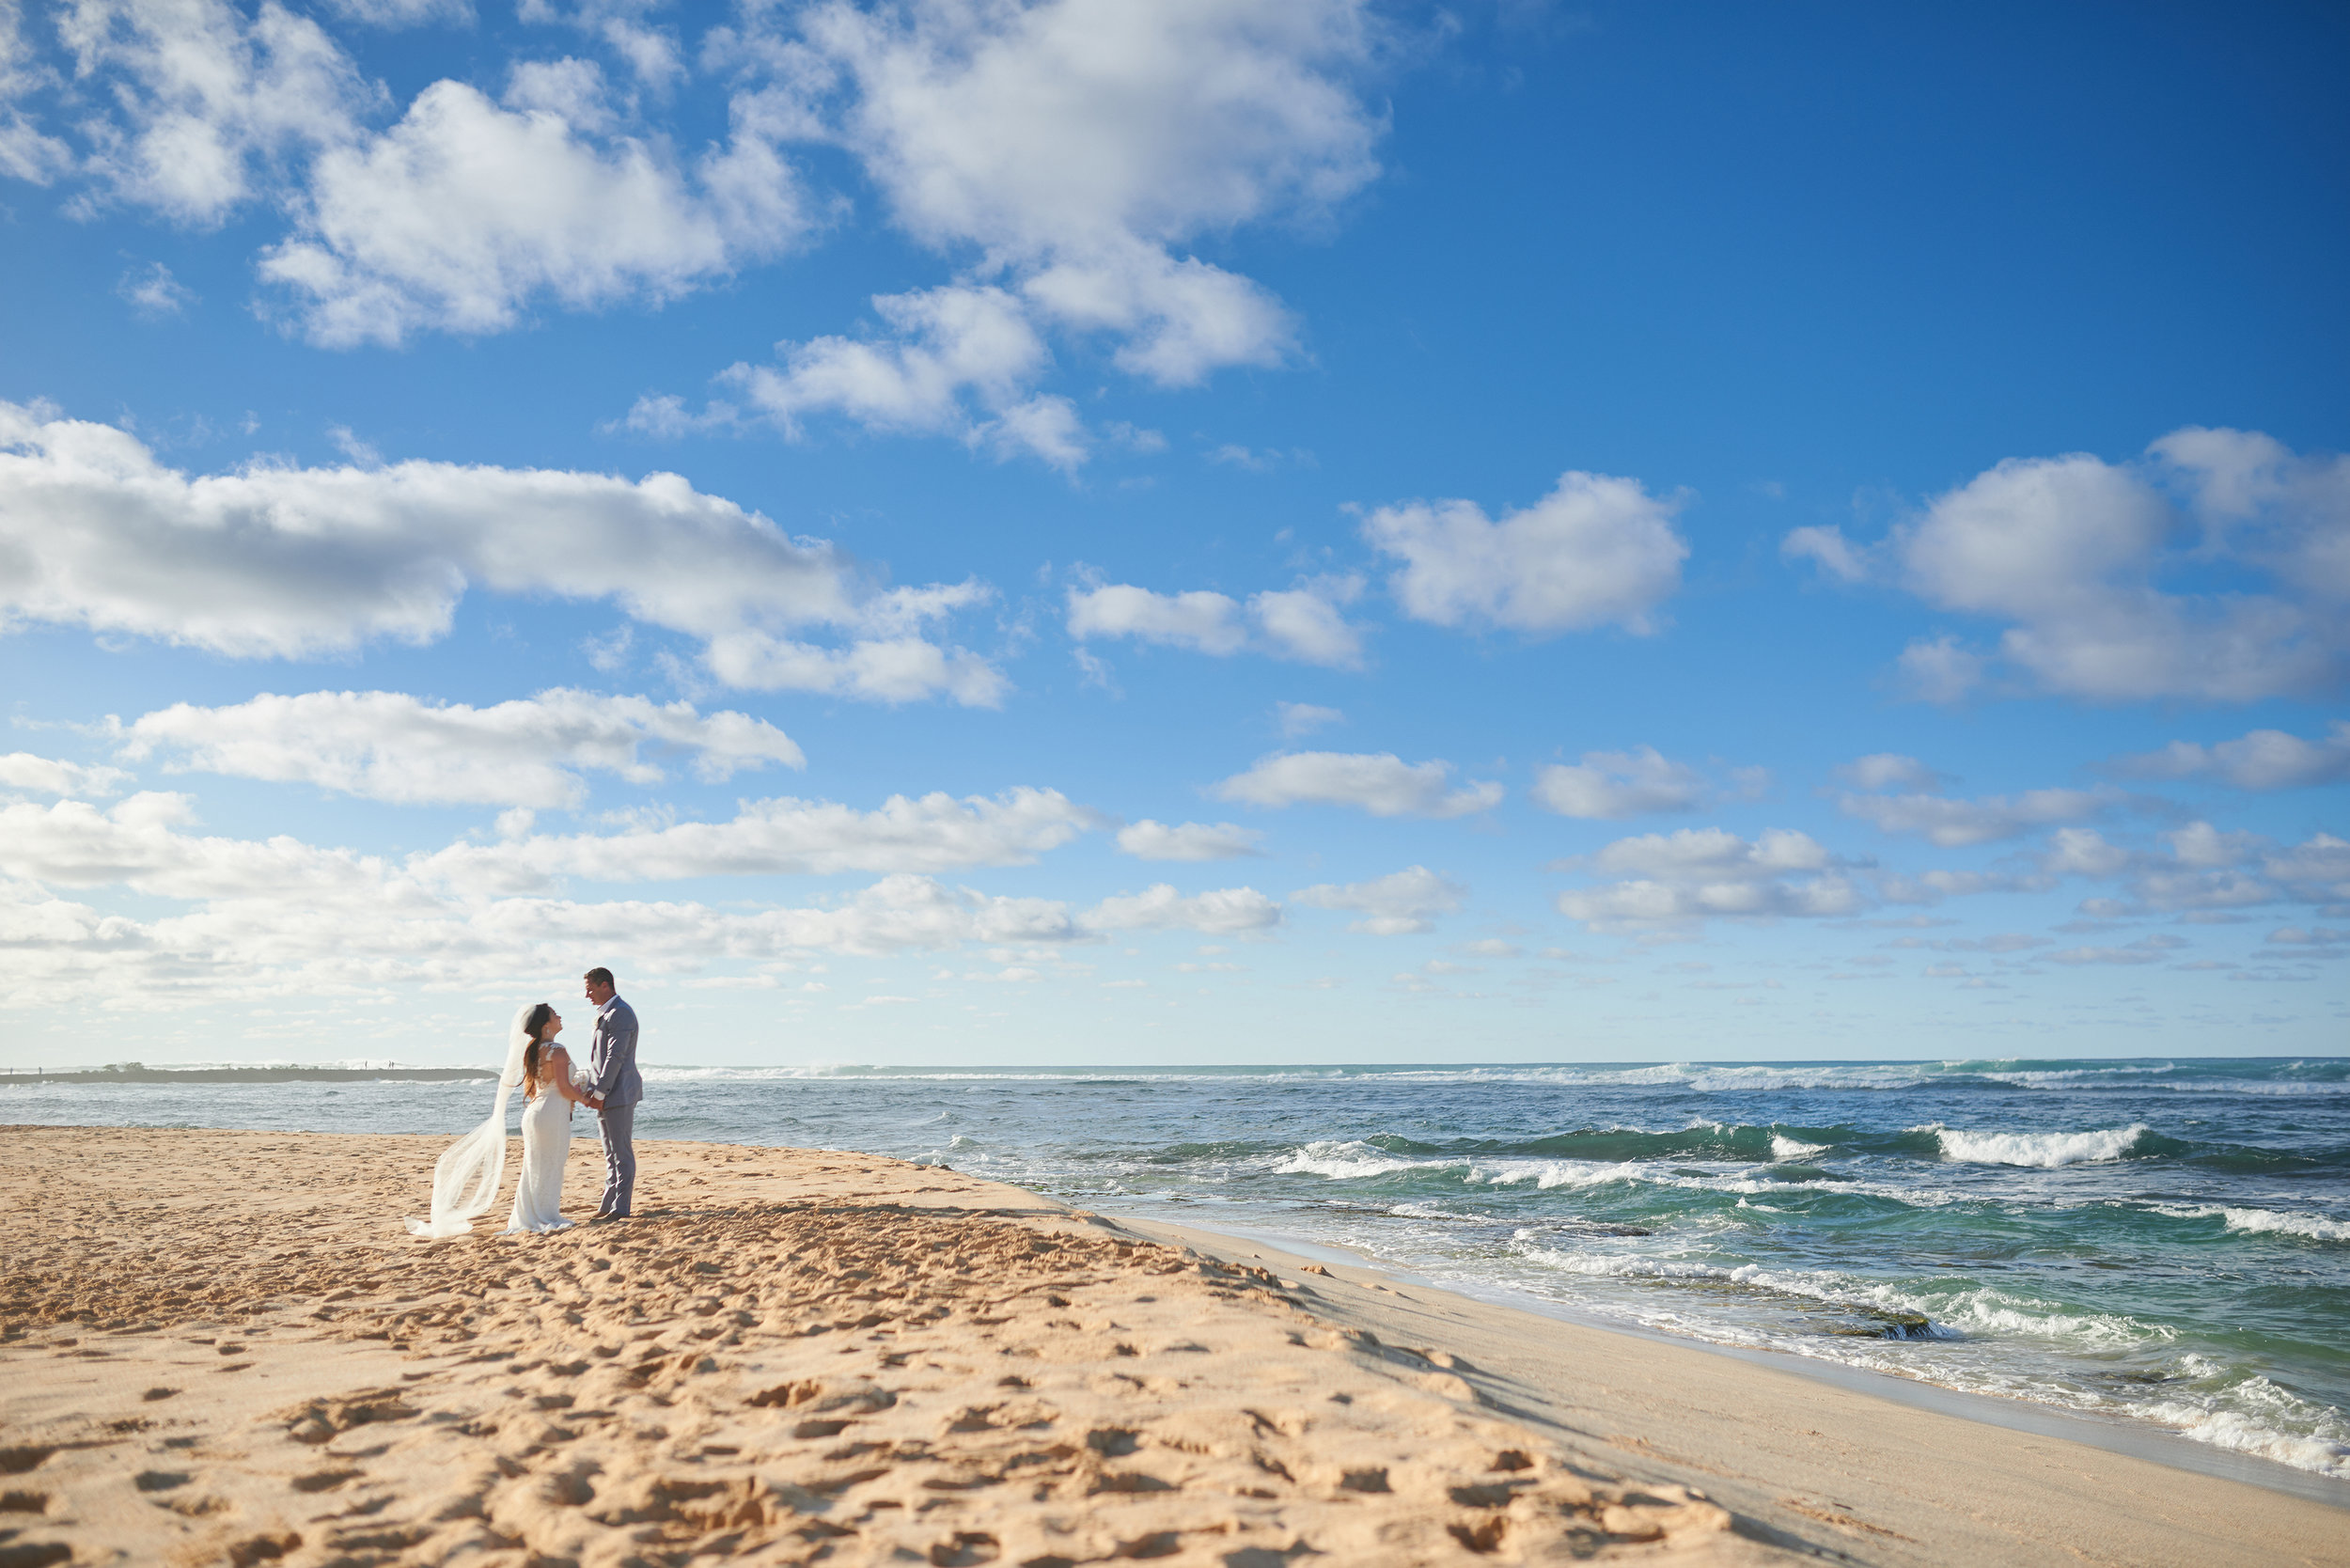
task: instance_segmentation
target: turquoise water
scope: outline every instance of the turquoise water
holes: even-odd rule
[[[1581,1314],[2162,1425],[2199,1440],[2350,1481],[2350,1058],[2215,1059],[1119,1070],[650,1069],[639,1136],[845,1148],[942,1163],[1109,1211],[1285,1233],[1366,1252],[1458,1288],[1517,1293]],[[268,1085],[9,1087],[11,1121],[459,1132],[488,1096],[484,1085]]]

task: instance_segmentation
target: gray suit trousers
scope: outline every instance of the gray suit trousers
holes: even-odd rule
[[[635,1105],[607,1106],[598,1112],[607,1170],[606,1182],[599,1205],[599,1212],[625,1217],[632,1213],[633,1188],[637,1169],[633,1145],[633,1127]]]

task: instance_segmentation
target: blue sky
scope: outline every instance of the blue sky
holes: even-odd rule
[[[519,999],[569,996],[590,963],[617,969],[659,1058],[694,1063],[1535,1059],[2337,1052],[2350,1019],[2350,463],[2347,22],[2330,7],[1465,7],[950,3],[723,7],[446,0],[0,6],[0,968],[16,1060],[473,1058]]]

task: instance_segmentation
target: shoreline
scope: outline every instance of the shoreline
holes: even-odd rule
[[[1590,1557],[1699,1563],[2063,1564],[2350,1562],[2342,1510],[2288,1493],[1910,1406],[1681,1342],[1559,1321],[1352,1264],[1313,1263],[1267,1242],[1084,1212],[1026,1190],[878,1156],[744,1145],[642,1142],[638,1218],[538,1236],[498,1236],[499,1208],[469,1237],[420,1244],[400,1233],[446,1137],[17,1127],[0,1145],[0,1192],[18,1234],[0,1312],[8,1560],[283,1561],[288,1567],[549,1559],[615,1565],[634,1558],[1058,1565],[1161,1558],[1179,1568],[1271,1568],[1312,1552],[1337,1563],[1465,1565]],[[572,1209],[591,1200],[602,1151],[575,1137],[568,1172]]]
[[[1145,1231],[1181,1236],[1191,1246],[1224,1256],[1278,1258],[1294,1266],[1318,1262],[1411,1286],[1431,1298],[1447,1298],[1676,1349],[1692,1350],[1837,1387],[1856,1394],[1978,1424],[2060,1439],[2190,1472],[2271,1490],[2350,1512],[2350,1482],[2261,1455],[2202,1443],[2176,1431],[2125,1416],[2088,1413],[2022,1397],[2002,1398],[1910,1377],[1763,1347],[1735,1345],[1668,1333],[1576,1309],[1521,1292],[1435,1281],[1375,1256],[1272,1231],[1220,1229],[1121,1213],[1113,1216]]]

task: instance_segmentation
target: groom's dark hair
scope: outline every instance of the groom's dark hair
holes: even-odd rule
[[[585,981],[606,986],[614,986],[616,982],[610,969],[599,966],[587,971],[583,978]]]

